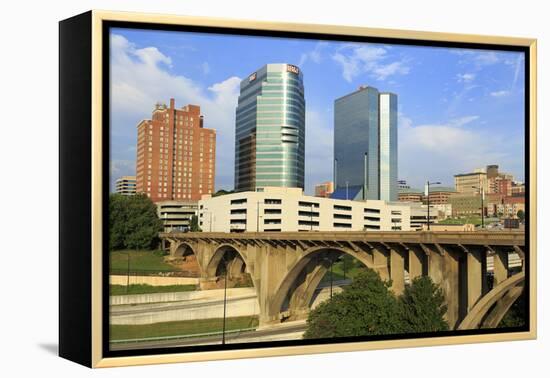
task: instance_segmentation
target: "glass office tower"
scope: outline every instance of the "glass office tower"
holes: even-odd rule
[[[378,156],[379,144],[379,93],[377,89],[372,87],[360,87],[357,91],[335,100],[334,117],[334,180],[337,190],[358,193],[356,197],[347,199],[379,199],[379,160]]]
[[[397,183],[397,95],[389,93],[381,93],[375,88],[367,86],[361,86],[357,91],[335,100],[334,121],[334,179],[339,199],[345,195],[357,200],[376,199],[391,201],[396,201],[398,196]]]
[[[305,105],[303,79],[300,69],[296,66],[288,64],[266,64],[241,82],[236,117],[235,158],[235,191],[254,191],[258,188],[270,186],[283,187],[304,187],[305,123]]]
[[[380,156],[379,165],[380,173],[379,177],[380,183],[380,199],[387,201],[398,201],[398,194],[397,141],[397,96],[392,93],[380,93],[379,100],[379,145]]]

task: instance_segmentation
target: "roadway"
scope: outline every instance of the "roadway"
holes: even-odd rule
[[[300,320],[276,325],[260,329],[233,333],[226,333],[225,339],[227,344],[250,342],[269,341],[284,340],[301,339],[303,333],[307,327],[305,320]],[[111,343],[110,347],[112,351],[121,350],[131,350],[147,348],[162,348],[179,347],[203,345],[217,345],[222,344],[222,334],[195,337],[182,337],[182,339],[175,339],[162,340],[158,339],[152,340],[145,340],[136,342],[118,343]]]

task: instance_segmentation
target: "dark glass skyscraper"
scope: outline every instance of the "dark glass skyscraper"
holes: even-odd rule
[[[356,91],[335,100],[334,121],[334,180],[337,192],[354,193],[348,199],[378,199],[390,201],[397,201],[397,96],[389,93],[380,93],[375,87],[363,86]]]
[[[235,191],[255,190],[258,188],[271,186],[280,187],[304,187],[305,123],[305,103],[302,73],[298,67],[290,64],[266,64],[241,82],[236,117],[235,158]]]

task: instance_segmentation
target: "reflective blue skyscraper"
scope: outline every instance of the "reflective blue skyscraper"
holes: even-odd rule
[[[334,119],[334,179],[336,187],[335,195],[339,198],[356,199],[380,199],[390,201],[397,201],[397,96],[389,93],[380,93],[375,87],[363,86],[356,91],[335,100]]]
[[[378,165],[379,131],[378,121],[379,95],[377,88],[367,87],[360,87],[357,91],[335,100],[334,119],[334,178],[336,189],[346,189],[347,199],[379,199]]]
[[[268,186],[304,188],[305,123],[305,103],[302,73],[298,67],[290,64],[266,64],[241,82],[236,117],[235,158],[235,191],[245,191]]]

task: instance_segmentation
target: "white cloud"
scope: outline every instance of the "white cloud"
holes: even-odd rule
[[[490,92],[490,95],[493,97],[503,97],[508,96],[511,92],[508,90],[498,90],[500,91],[496,91]]]
[[[135,138],[137,124],[141,119],[149,118],[156,102],[168,102],[170,98],[175,98],[177,107],[193,104],[199,105],[204,116],[205,127],[217,129],[216,187],[230,188],[233,186],[234,136],[235,109],[239,92],[240,77],[232,77],[206,88],[186,77],[172,73],[170,69],[172,60],[154,47],[138,48],[120,35],[111,35],[111,81],[112,127],[111,131],[113,135]],[[112,151],[115,156],[117,151]]]
[[[479,64],[484,66],[488,65],[492,65],[500,62],[501,60],[499,56],[498,56],[496,52],[491,51],[489,52],[485,52],[477,53],[475,56],[475,61]]]
[[[474,73],[466,73],[462,74],[457,74],[457,81],[460,83],[468,83],[473,82],[476,76]]]
[[[453,185],[453,174],[465,172],[493,163],[497,163],[504,167],[517,166],[517,153],[515,148],[510,148],[509,141],[505,141],[502,137],[482,131],[476,127],[476,122],[480,122],[480,117],[476,115],[465,116],[448,120],[440,123],[420,125],[415,126],[412,120],[401,113],[399,119],[399,177],[408,180],[413,186],[419,186],[427,179],[442,181],[446,185]]]
[[[449,49],[450,53],[464,57],[466,63],[474,63],[478,69],[484,66],[492,65],[498,63],[502,61],[502,57],[497,52],[493,51],[482,50],[456,49]]]
[[[321,41],[317,43],[316,44],[313,50],[306,52],[302,53],[298,64],[300,67],[304,65],[307,61],[311,61],[314,63],[319,64],[322,60],[322,50],[329,44],[326,42]]]
[[[377,80],[382,81],[391,76],[396,75],[405,75],[409,73],[410,69],[404,60],[400,60],[390,61],[386,48],[365,45],[347,44],[332,55],[332,59],[341,65],[343,78],[350,83],[358,76],[363,73],[367,74],[371,77]]]

